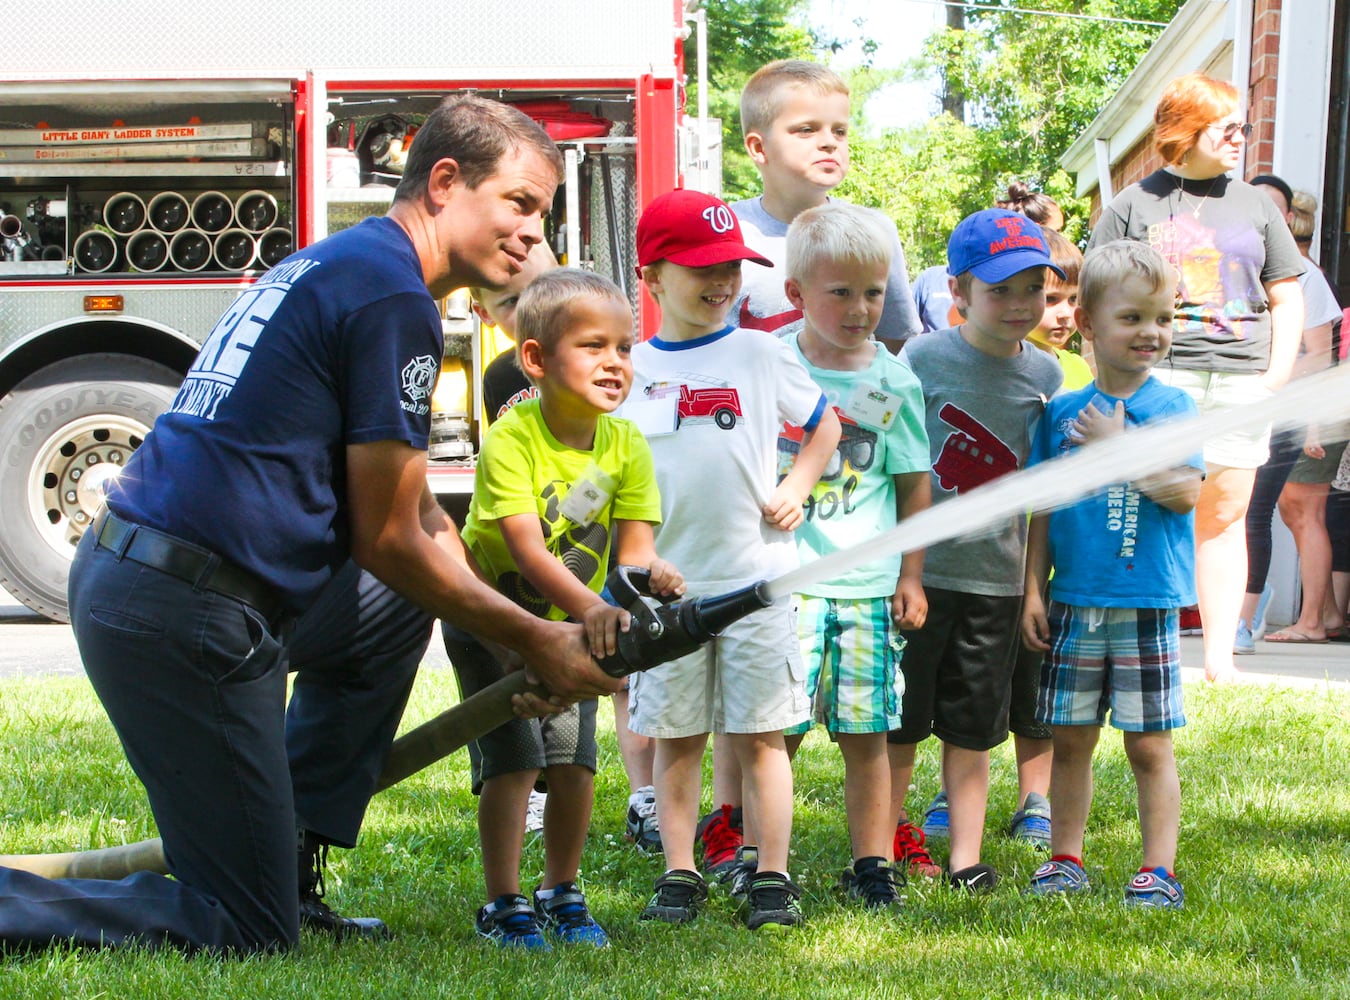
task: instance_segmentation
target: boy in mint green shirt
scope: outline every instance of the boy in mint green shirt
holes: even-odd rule
[[[883,308],[892,253],[889,235],[871,213],[847,204],[835,203],[804,211],[789,227],[786,296],[804,315],[803,329],[786,338],[839,416],[844,428],[837,451],[805,505],[806,520],[795,532],[803,565],[872,539],[929,504],[929,444],[925,429],[922,391],[915,376],[873,338]],[[849,896],[872,908],[894,907],[906,875],[891,864],[895,818],[890,815],[890,777],[885,734],[899,725],[903,677],[898,665],[903,643],[894,627],[920,628],[928,605],[922,587],[923,552],[881,559],[810,585],[797,596],[799,630],[814,721],[824,724],[840,747],[845,762],[845,800],[853,860],[842,877]],[[780,439],[780,459],[790,467],[799,434],[789,427]],[[798,747],[809,723],[787,730],[790,753]]]

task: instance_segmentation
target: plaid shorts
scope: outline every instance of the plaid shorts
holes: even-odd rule
[[[813,723],[823,724],[830,733],[860,734],[885,732],[899,727],[904,678],[899,666],[905,641],[892,627],[890,598],[840,599],[797,595],[797,619],[803,659],[807,672],[807,693],[812,705],[812,720],[785,730],[789,734],[807,733]]]
[[[1178,615],[1177,609],[1096,608],[1072,606],[1052,600],[1049,612],[1050,650],[1045,659],[1037,705],[1037,719],[1051,725],[1104,725],[1109,706],[1112,727],[1129,732],[1167,731],[1186,725],[1182,704]]]

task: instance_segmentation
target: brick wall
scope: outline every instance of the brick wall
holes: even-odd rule
[[[1283,0],[1253,0],[1252,46],[1247,118],[1254,126],[1246,157],[1246,177],[1270,172],[1273,164],[1274,128],[1278,68],[1280,17]]]

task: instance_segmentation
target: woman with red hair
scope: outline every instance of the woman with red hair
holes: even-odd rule
[[[1303,298],[1297,279],[1306,266],[1284,221],[1266,195],[1228,173],[1238,167],[1251,126],[1240,118],[1238,94],[1231,84],[1195,72],[1168,83],[1155,110],[1154,146],[1167,165],[1124,191],[1104,210],[1087,249],[1121,237],[1145,242],[1162,252],[1180,275],[1170,356],[1153,371],[1162,381],[1188,390],[1203,413],[1239,406],[1267,397],[1290,377],[1303,329]],[[1245,516],[1257,469],[1267,460],[1270,429],[1263,433],[1231,433],[1205,442],[1207,474],[1196,511],[1197,587],[1204,637],[1205,677],[1213,682],[1236,679],[1233,648],[1246,578]]]

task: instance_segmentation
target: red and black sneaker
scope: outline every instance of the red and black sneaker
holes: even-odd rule
[[[1179,619],[1179,634],[1183,636],[1198,636],[1203,635],[1203,626],[1198,607],[1194,606],[1180,608]]]
[[[925,878],[936,878],[942,875],[943,871],[942,867],[936,863],[924,846],[925,835],[921,829],[907,821],[902,821],[897,827],[893,847],[896,867],[902,872],[907,872]]]
[[[719,809],[703,817],[696,828],[695,847],[702,846],[704,872],[708,875],[719,875],[735,866],[737,861],[737,851],[744,843],[742,809],[724,803]]]

